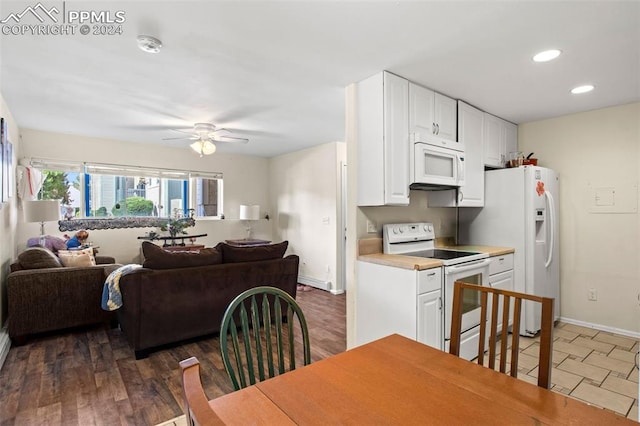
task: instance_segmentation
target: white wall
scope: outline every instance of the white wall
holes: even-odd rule
[[[346,160],[346,147],[344,143],[333,142],[272,158],[270,162],[270,185],[272,197],[271,205],[273,233],[276,240],[289,240],[289,251],[300,256],[300,275],[306,277],[331,283],[331,291],[340,292],[344,289],[338,279],[339,255],[337,244],[339,240],[340,218],[340,164]]]
[[[559,173],[560,195],[560,260],[561,282],[561,316],[571,319],[636,333],[640,332],[640,217],[638,213],[638,190],[640,163],[640,103],[636,103],[519,125],[518,149],[526,153],[534,151],[540,165],[554,169]],[[622,213],[591,213],[594,197],[589,188],[616,188],[616,205],[631,203],[636,210]],[[598,301],[588,301],[588,291],[591,287],[597,290]],[[624,193],[635,184],[635,192]]]
[[[187,147],[177,148],[55,133],[26,129],[21,129],[22,137],[22,146],[21,157],[53,159],[71,161],[104,163],[214,172],[222,172],[224,176],[224,192],[223,209],[226,220],[197,220],[195,228],[188,228],[189,233],[207,233],[207,237],[198,239],[197,243],[212,246],[225,239],[245,238],[246,234],[244,223],[238,220],[240,204],[259,204],[262,210],[261,216],[269,212],[265,209],[269,205],[268,158],[217,153],[210,156],[200,157]],[[90,241],[100,247],[100,254],[114,256],[119,263],[139,262],[140,242],[136,237],[141,236],[154,228],[134,228],[128,229],[90,231]],[[23,223],[21,212],[19,218],[19,228],[15,243],[11,247],[17,246],[20,252],[25,246],[27,238],[39,235],[39,224]],[[262,219],[253,224],[253,237],[272,240],[271,228],[267,220]],[[53,235],[61,235],[54,223],[46,223],[46,233]]]
[[[4,327],[7,317],[7,277],[9,273],[9,265],[16,255],[16,238],[15,231],[17,224],[17,199],[15,187],[13,192],[14,196],[5,203],[0,204],[0,235],[2,242],[0,245],[0,366],[1,368],[9,349],[9,342],[8,335]],[[21,144],[17,125],[1,93],[0,94],[0,116],[6,120],[8,124],[7,128],[9,136],[8,139],[13,145],[13,161],[14,169],[9,172],[15,177],[15,171],[16,159],[20,152],[21,148]]]

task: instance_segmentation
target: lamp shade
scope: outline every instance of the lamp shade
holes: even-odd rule
[[[260,205],[240,205],[240,214],[239,216],[240,220],[258,220],[260,212]]]
[[[61,206],[59,200],[33,200],[31,201],[24,201],[24,218],[25,222],[39,222],[56,221],[60,219]]]

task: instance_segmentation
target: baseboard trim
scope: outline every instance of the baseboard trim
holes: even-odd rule
[[[0,329],[0,370],[1,370],[8,355],[10,349],[11,343],[6,327]]]
[[[570,318],[564,317],[560,317],[560,321],[571,324],[581,326],[598,330],[612,333],[629,337],[634,338],[640,340],[640,332],[637,332],[608,326],[597,324],[587,322]]]
[[[335,295],[339,295],[345,293],[345,291],[341,289],[339,290],[332,290],[334,289],[330,290],[331,293]]]
[[[310,277],[299,275],[298,278],[298,283],[305,285],[311,286],[317,288],[328,291],[331,289],[331,281],[324,281],[320,280]]]

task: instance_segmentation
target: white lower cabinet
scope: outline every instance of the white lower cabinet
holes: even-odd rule
[[[503,290],[514,291],[514,277],[513,264],[514,254],[508,254],[506,255],[491,257],[489,281],[491,287]],[[503,298],[500,297],[498,312],[498,332],[502,331],[503,302]],[[509,326],[512,325],[510,321]]]
[[[442,268],[436,268],[420,271],[358,261],[357,266],[358,275],[355,311],[356,322],[356,345],[361,345],[394,333],[413,339],[439,349],[443,349]]]
[[[430,346],[435,347],[440,349],[442,340],[442,294],[441,289],[427,293],[418,295],[418,308],[417,340]]]

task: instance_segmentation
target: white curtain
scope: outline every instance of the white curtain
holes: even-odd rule
[[[18,196],[23,200],[36,200],[39,192],[43,184],[44,178],[42,172],[39,170],[30,166],[18,165],[16,169],[18,188]]]

